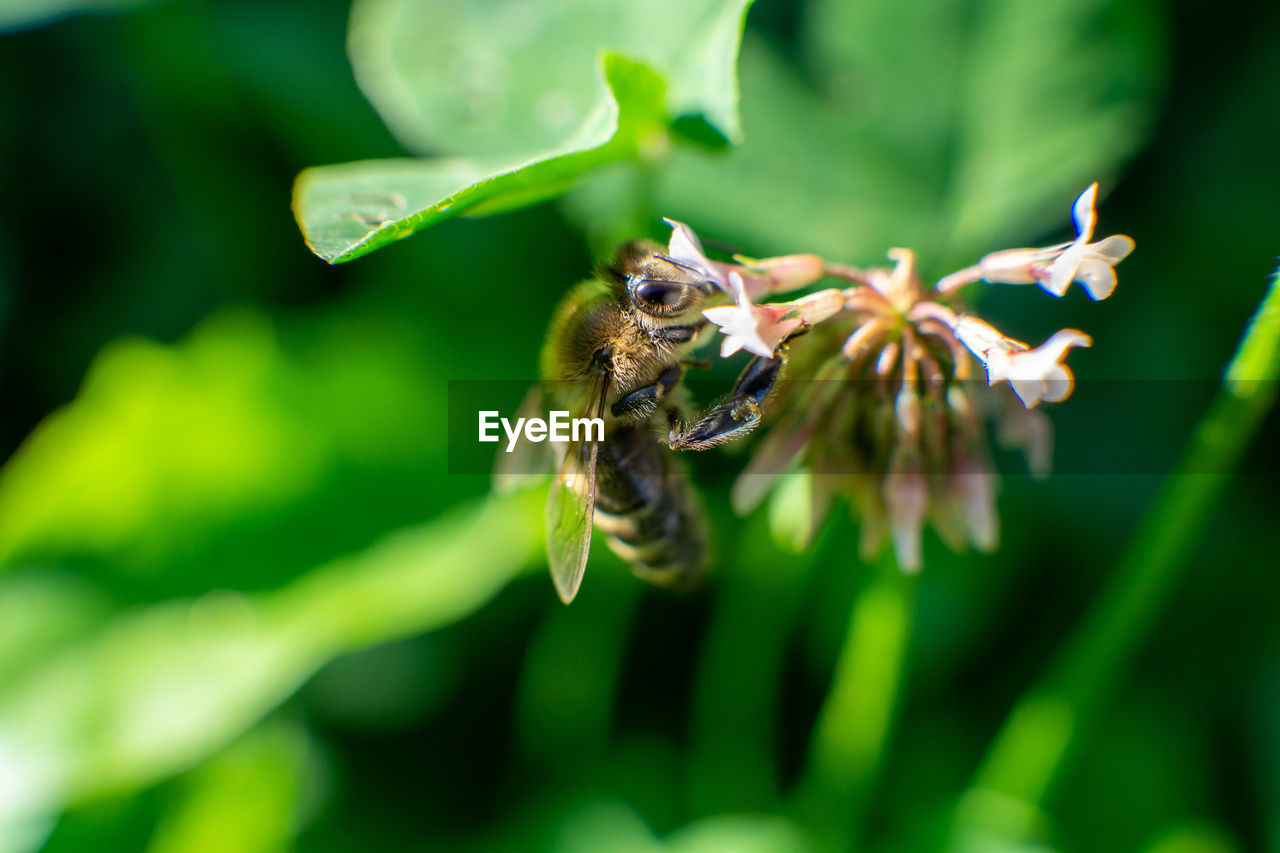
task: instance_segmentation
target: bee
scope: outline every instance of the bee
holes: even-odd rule
[[[685,368],[699,364],[688,357],[707,323],[700,310],[720,294],[704,271],[672,259],[650,240],[623,243],[613,260],[593,277],[570,290],[554,313],[540,363],[544,390],[557,408],[604,421],[603,437],[557,444],[557,471],[547,503],[547,548],[550,571],[559,597],[568,604],[581,586],[594,526],[607,535],[609,546],[645,581],[679,590],[695,587],[707,571],[707,531],[701,504],[681,464],[669,450],[702,450],[744,436],[759,424],[764,404],[780,375],[786,349],[769,358],[754,357],[729,393],[694,417],[687,417],[689,397],[681,381]]]

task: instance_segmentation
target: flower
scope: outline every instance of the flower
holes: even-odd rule
[[[884,478],[883,496],[889,519],[889,533],[899,565],[907,573],[917,573],[922,566],[922,534],[929,501],[929,487],[926,477],[917,470],[891,471]]]
[[[1135,245],[1132,239],[1123,235],[1114,235],[1095,243],[1089,243],[1096,223],[1096,214],[1094,207],[1098,186],[1095,181],[1078,199],[1072,208],[1078,237],[1048,266],[1046,278],[1042,275],[1036,278],[1043,288],[1056,296],[1063,296],[1072,281],[1079,281],[1093,300],[1105,299],[1113,292],[1117,282],[1114,267],[1132,251]]]
[[[1093,339],[1076,329],[1063,329],[1053,335],[1039,347],[1031,350],[1026,343],[1005,336],[986,322],[971,316],[962,316],[957,319],[955,330],[958,339],[976,356],[986,369],[989,386],[1001,381],[1008,381],[1013,391],[1027,408],[1033,408],[1042,401],[1056,402],[1066,399],[1074,389],[1074,376],[1068,367],[1062,363],[1068,349],[1073,346],[1090,347]]]
[[[728,282],[732,292],[736,292],[737,302],[736,306],[722,306],[703,310],[706,319],[719,327],[725,336],[721,348],[721,357],[727,357],[741,349],[766,358],[772,357],[778,345],[801,325],[800,318],[782,319],[790,310],[772,306],[753,306],[739,273],[731,272],[728,276]]]
[[[1028,409],[1020,405],[1009,405],[999,421],[997,439],[1002,446],[1023,452],[1029,471],[1034,478],[1046,478],[1051,471],[1053,435],[1052,422],[1042,409]]]
[[[1076,241],[1042,249],[1016,249],[988,254],[976,265],[944,277],[930,289],[921,282],[911,249],[890,249],[892,267],[861,270],[803,255],[721,264],[707,260],[693,231],[672,221],[671,258],[701,272],[734,298],[734,304],[706,309],[702,314],[723,332],[722,356],[744,349],[762,357],[778,357],[778,347],[802,329],[809,333],[786,351],[790,379],[774,392],[767,416],[774,421],[732,490],[735,511],[748,513],[772,490],[797,544],[811,541],[839,493],[845,493],[861,522],[860,554],[868,561],[889,542],[899,566],[910,573],[922,568],[924,527],[931,526],[949,548],[991,551],[998,545],[997,478],[992,465],[983,413],[996,411],[1001,441],[1022,448],[1034,475],[1047,473],[1053,431],[1039,404],[1064,400],[1074,391],[1074,375],[1064,362],[1071,347],[1090,347],[1093,339],[1077,329],[1062,329],[1034,348],[962,309],[951,292],[976,280],[1016,283],[1036,282],[1058,296],[1078,280],[1095,300],[1107,297],[1115,287],[1114,265],[1133,249],[1133,240],[1117,235],[1092,244],[1096,183],[1075,201]],[[761,295],[824,277],[842,279],[848,286],[817,291],[788,302],[758,303]],[[999,383],[1007,383],[1013,395],[993,396]],[[976,382],[978,364],[985,371],[986,383]]]
[[[1134,241],[1126,235],[1113,235],[1090,244],[1096,222],[1095,203],[1098,185],[1095,181],[1078,197],[1073,206],[1073,214],[1077,235],[1075,241],[1042,248],[1023,248],[998,251],[984,256],[977,265],[953,273],[938,281],[936,288],[942,294],[981,279],[994,283],[1018,284],[1037,283],[1046,291],[1056,296],[1062,297],[1073,281],[1079,281],[1093,300],[1102,300],[1111,295],[1116,285],[1115,266],[1134,249]]]
[[[787,414],[771,429],[734,488],[734,508],[749,511],[788,467],[798,462],[807,473],[812,493],[802,541],[812,538],[836,491],[846,491],[862,520],[862,555],[869,560],[889,541],[901,569],[914,573],[923,566],[923,532],[927,523],[937,528],[952,547],[991,550],[996,542],[995,476],[983,446],[985,435],[973,394],[973,357],[953,330],[960,314],[928,297],[916,271],[914,252],[895,248],[893,268],[869,270],[859,276],[860,283],[840,291],[842,307],[824,319],[849,319],[853,331],[813,318],[813,329],[790,354],[791,375],[812,380],[787,384],[777,402]],[[818,318],[823,312],[810,310],[809,317]]]
[[[812,254],[796,254],[763,259],[756,259],[735,255],[736,260],[747,290],[755,298],[774,293],[792,291],[816,282],[825,275],[824,263],[821,258]]]
[[[726,293],[736,296],[729,278],[729,272],[725,264],[718,264],[707,258],[695,233],[686,224],[665,217],[663,221],[673,228],[668,247],[668,259],[704,276],[706,280]]]
[[[668,250],[668,259],[699,274],[722,291],[737,298],[737,288],[745,288],[749,296],[754,299],[768,294],[793,290],[809,285],[823,276],[823,260],[816,255],[800,254],[755,260],[736,255],[737,265],[714,261],[707,257],[696,234],[686,224],[667,218],[663,219],[672,229]],[[736,272],[739,277],[736,283],[729,276]]]
[[[830,289],[810,294],[790,302],[754,306],[739,273],[731,271],[728,275],[729,288],[736,294],[737,305],[733,306],[721,306],[703,310],[703,314],[707,320],[720,327],[725,337],[722,343],[721,356],[726,357],[741,349],[766,358],[772,357],[780,343],[799,329],[826,319],[844,309],[844,295],[840,290]]]

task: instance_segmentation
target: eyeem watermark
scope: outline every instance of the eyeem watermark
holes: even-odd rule
[[[1220,387],[1217,378],[1137,380],[1077,378],[1072,405],[1057,407],[1050,403],[1033,411],[1048,413],[1058,438],[1049,446],[1050,434],[1030,429],[1021,434],[1009,433],[1010,446],[997,445],[991,461],[997,472],[1007,477],[1025,476],[1030,469],[1027,455],[1035,450],[1051,457],[1053,475],[1165,475],[1180,468],[1181,442],[1176,436],[1191,431]],[[534,379],[466,380],[448,380],[446,465],[449,475],[491,477],[497,459],[510,459],[523,450],[549,451],[548,441],[574,441],[573,419],[563,411],[549,413],[542,401],[563,406],[581,391],[577,383],[541,383]],[[1195,474],[1238,474],[1280,478],[1280,444],[1258,443],[1233,469],[1195,468]],[[811,474],[846,476],[864,471],[857,456],[828,455],[812,467]],[[712,401],[727,390],[732,379],[685,378],[682,383],[694,401]],[[705,465],[697,472],[703,485],[738,477],[740,464]],[[812,383],[835,380],[786,380],[778,392],[803,398],[827,396]],[[609,441],[603,425],[581,423],[576,436],[579,440]],[[875,380],[842,380],[865,383],[865,400],[879,400],[883,393],[882,382]],[[769,427],[734,445],[754,454]],[[792,460],[779,458],[772,465],[756,466],[755,472],[773,474],[787,469]],[[659,444],[665,439],[665,418],[654,416],[652,425]],[[540,476],[553,470],[551,459],[529,460]],[[1280,409],[1272,412],[1263,431],[1280,429]],[[1141,444],[1125,443],[1122,438],[1135,432],[1151,438]],[[853,420],[828,425],[830,430],[853,428]],[[539,389],[537,408],[528,397],[531,386]],[[692,464],[700,464],[703,454],[686,454]],[[1090,430],[1090,424],[1108,423],[1106,431]],[[585,416],[589,410],[569,409],[570,414]],[[971,381],[985,387],[985,375]],[[508,413],[506,431],[499,413]]]
[[[478,441],[483,442],[498,442],[502,437],[496,433],[499,425],[508,438],[505,452],[512,453],[522,433],[527,441],[534,442],[604,441],[604,421],[600,418],[570,418],[569,411],[551,411],[549,420],[538,418],[517,418],[513,424],[508,418],[500,417],[498,410],[483,410],[478,412],[479,420]]]

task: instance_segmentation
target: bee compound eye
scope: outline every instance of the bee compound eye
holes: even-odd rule
[[[634,292],[635,299],[643,306],[651,308],[669,308],[678,302],[683,289],[682,285],[662,282],[644,282],[635,287]]]

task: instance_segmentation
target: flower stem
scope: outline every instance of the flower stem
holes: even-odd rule
[[[961,836],[996,834],[1004,839],[1029,838],[1039,820],[1038,809],[1050,792],[1081,733],[1130,662],[1169,597],[1240,456],[1275,399],[1280,371],[1280,278],[1275,278],[1228,368],[1225,381],[1192,436],[1175,474],[1167,480],[1139,531],[1091,611],[1069,639],[1046,678],[1019,701],[1008,718],[959,809],[955,828]]]
[[[832,685],[822,708],[810,744],[807,761],[795,794],[795,810],[799,819],[809,828],[820,849],[847,850],[853,846],[868,807],[874,781],[891,732],[911,630],[916,579],[900,570],[891,556],[879,562],[866,586],[855,595]]]
[[[865,271],[854,267],[836,263],[823,261],[823,272],[825,276],[850,282],[856,285],[870,286],[870,279]]]
[[[792,630],[816,553],[802,561],[786,561],[792,569],[779,572],[779,553],[764,525],[752,528],[736,555],[736,571],[725,575],[703,647],[695,690],[687,774],[689,803],[694,816],[764,810],[777,800],[776,736],[787,633]]]

